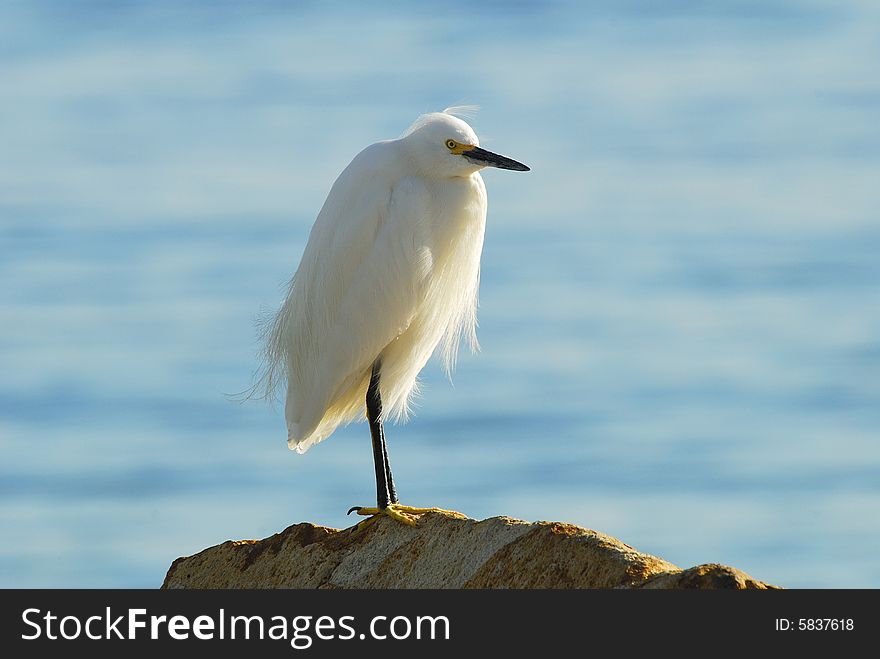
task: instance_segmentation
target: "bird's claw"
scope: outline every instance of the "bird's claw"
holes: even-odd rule
[[[390,504],[383,508],[354,506],[350,508],[347,514],[355,512],[359,515],[368,516],[368,519],[359,522],[356,526],[356,530],[362,530],[382,516],[387,516],[409,526],[416,527],[418,518],[422,514],[430,512],[437,512],[463,518],[467,517],[456,511],[452,511],[439,508],[419,508],[396,503]]]

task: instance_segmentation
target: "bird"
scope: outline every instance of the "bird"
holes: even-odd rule
[[[370,517],[361,524],[386,516],[413,527],[421,513],[443,509],[406,506],[399,502],[390,466],[384,428],[386,420],[407,418],[418,374],[437,350],[450,376],[462,338],[467,340],[472,350],[477,351],[476,318],[481,259],[487,212],[487,193],[480,171],[487,167],[530,172],[529,166],[481,148],[478,137],[457,107],[441,111],[423,114],[398,138],[377,142],[360,151],[335,180],[310,232],[306,246],[282,304],[266,329],[263,370],[258,382],[270,397],[286,386],[285,411],[289,447],[300,454],[327,438],[341,425],[366,417],[371,435],[377,490],[376,507],[356,506],[347,511]]]

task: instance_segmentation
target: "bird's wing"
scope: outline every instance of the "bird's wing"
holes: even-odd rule
[[[363,400],[353,397],[368,376],[372,364],[383,349],[407,328],[422,300],[421,289],[430,264],[424,253],[427,191],[417,179],[407,178],[394,182],[387,171],[357,165],[356,159],[334,186],[316,222],[295,279],[285,313],[288,324],[285,340],[287,347],[288,397],[286,409],[290,445],[301,450],[329,435],[338,425],[354,418],[362,410]]]

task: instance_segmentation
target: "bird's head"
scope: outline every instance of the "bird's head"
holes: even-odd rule
[[[488,151],[479,147],[479,140],[472,128],[464,121],[447,111],[421,115],[416,121],[404,134],[402,138],[410,154],[423,173],[444,177],[467,176],[485,167],[494,167],[517,171],[530,171],[529,167],[512,159]]]

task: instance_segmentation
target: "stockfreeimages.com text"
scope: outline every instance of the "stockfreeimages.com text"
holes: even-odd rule
[[[103,615],[94,615],[84,618],[74,615],[61,616],[35,608],[27,608],[21,613],[25,629],[21,636],[22,640],[72,640],[85,637],[92,640],[113,639],[127,640],[148,639],[200,640],[257,639],[286,640],[295,649],[308,649],[315,640],[394,639],[450,640],[450,622],[446,616],[373,616],[360,632],[354,616],[322,616],[300,615],[294,617],[229,615],[221,608],[214,616],[198,615],[192,619],[183,615],[149,615],[145,608],[129,608],[119,615],[114,615],[107,606]]]

